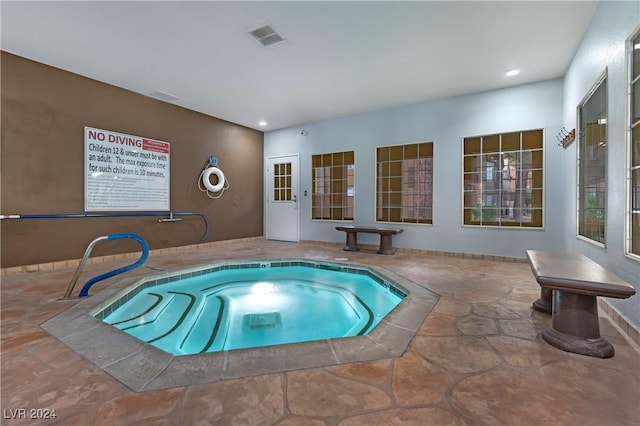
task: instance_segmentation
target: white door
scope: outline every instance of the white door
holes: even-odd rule
[[[267,185],[266,204],[266,238],[272,240],[289,241],[298,242],[299,238],[298,181],[298,155],[288,155],[290,156],[267,157],[266,176]]]

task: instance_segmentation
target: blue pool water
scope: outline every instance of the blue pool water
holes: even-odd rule
[[[97,316],[112,325],[143,341],[175,355],[202,353],[360,335],[367,334],[402,300],[404,293],[371,271],[353,270],[316,264],[272,267],[269,263],[260,268],[239,265],[237,269],[224,269],[186,278],[182,275],[168,283],[160,281],[140,286]]]

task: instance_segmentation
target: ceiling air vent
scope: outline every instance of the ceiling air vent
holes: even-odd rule
[[[267,24],[248,31],[248,34],[259,43],[263,46],[268,46],[276,44],[281,42],[285,40],[283,36],[277,32],[270,24]]]

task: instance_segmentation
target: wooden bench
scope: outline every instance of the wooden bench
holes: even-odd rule
[[[526,254],[535,277],[540,286],[552,292],[552,325],[541,333],[541,337],[549,344],[565,351],[601,358],[608,358],[614,356],[614,348],[607,340],[600,336],[597,303],[597,297],[626,298],[633,296],[636,292],[633,287],[588,258],[581,255],[545,251],[527,250]]]
[[[403,232],[403,229],[372,228],[370,227],[346,226],[337,226],[336,230],[346,232],[346,245],[343,250],[348,251],[359,251],[357,243],[357,233],[374,233],[380,235],[380,246],[377,252],[379,254],[391,255],[395,253],[392,247],[392,235],[398,234]]]

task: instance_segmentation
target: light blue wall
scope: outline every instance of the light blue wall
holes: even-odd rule
[[[640,262],[625,255],[625,223],[627,192],[626,181],[628,162],[626,155],[628,141],[626,131],[628,125],[625,118],[627,65],[625,56],[626,41],[640,24],[640,1],[620,2],[603,1],[598,6],[588,29],[565,77],[563,123],[569,130],[577,126],[576,108],[603,73],[607,70],[608,109],[607,166],[607,192],[606,247],[600,247],[576,238],[576,147],[578,143],[574,143],[566,152],[562,162],[563,180],[567,194],[572,194],[565,200],[566,208],[564,214],[566,247],[571,251],[582,253],[615,272],[622,278],[633,284],[638,294],[640,291]],[[640,329],[640,294],[626,300],[608,299],[618,311]]]
[[[311,155],[338,151],[355,150],[356,199],[354,224],[363,225],[374,225],[375,159],[375,147],[381,146],[429,141],[434,141],[434,208],[433,225],[392,225],[404,228],[404,233],[394,237],[394,246],[401,247],[518,257],[525,257],[525,249],[562,249],[565,242],[563,234],[564,218],[563,206],[566,196],[561,185],[565,152],[558,146],[555,137],[561,126],[563,81],[558,79],[488,92],[349,116],[266,133],[265,138],[265,157],[300,153],[300,239],[343,242],[345,233],[334,230],[340,222],[312,221],[310,211],[310,196],[302,195],[305,190],[311,193]],[[545,228],[541,230],[495,229],[466,227],[461,226],[462,137],[537,128],[545,128]],[[363,244],[378,244],[378,236],[362,233],[358,238]],[[299,135],[302,128],[308,132],[307,136]]]

